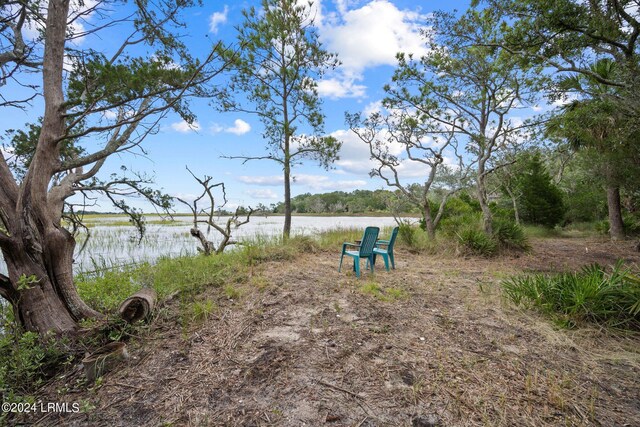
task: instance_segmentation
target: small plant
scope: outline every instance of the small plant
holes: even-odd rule
[[[475,228],[470,227],[461,231],[458,235],[459,242],[466,248],[466,250],[475,255],[488,256],[492,256],[497,252],[498,246],[495,240],[482,231]]]
[[[228,299],[235,300],[237,300],[241,295],[240,291],[230,284],[226,284],[228,285],[225,285],[223,290]]]
[[[495,220],[493,226],[493,235],[499,246],[506,249],[527,250],[530,248],[527,238],[521,226],[511,221],[499,220]]]
[[[204,301],[197,301],[192,304],[192,316],[193,320],[200,322],[208,320],[212,313],[216,312],[217,306],[214,301],[208,299]]]
[[[573,327],[581,322],[590,321],[617,327],[632,329],[640,329],[640,276],[624,266],[621,261],[609,271],[598,265],[587,266],[579,273],[564,273],[550,276],[540,274],[514,277],[503,282],[502,287],[508,299],[518,305],[532,306],[553,316],[556,324],[563,327]]]
[[[415,248],[416,244],[416,238],[417,228],[406,222],[401,222],[399,225],[398,235],[400,239],[407,247],[411,248]]]
[[[0,341],[0,387],[4,401],[17,401],[31,392],[53,374],[59,366],[70,359],[65,349],[66,341],[60,341],[48,336],[41,337],[35,332],[14,332],[1,336]]]
[[[372,282],[368,282],[359,287],[359,291],[364,294],[372,296],[381,301],[392,301],[405,298],[406,296],[406,292],[400,289],[396,288],[385,288],[381,287],[378,283]]]

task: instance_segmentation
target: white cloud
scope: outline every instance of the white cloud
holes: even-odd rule
[[[210,131],[215,134],[223,132],[227,133],[231,133],[239,136],[250,132],[251,128],[250,124],[240,119],[236,119],[233,126],[225,127],[219,124],[215,123],[210,126]]]
[[[113,120],[117,118],[118,116],[117,112],[112,110],[107,110],[102,113],[104,118],[108,119],[109,120]]]
[[[340,172],[363,176],[368,175],[371,170],[378,167],[378,163],[370,158],[369,146],[361,140],[355,133],[350,130],[339,130],[332,133],[331,135],[343,142],[340,153],[340,159],[333,164],[339,169],[335,172]],[[429,166],[419,162],[406,159],[405,150],[404,146],[397,142],[387,143],[390,154],[397,156],[400,160],[400,164],[397,168],[401,180],[417,178],[419,180],[425,178],[429,171]],[[445,151],[445,164],[452,166],[456,164],[449,156],[453,154]],[[431,139],[423,142],[430,144],[434,147],[438,146],[437,142]],[[374,108],[376,103],[372,103],[367,108]],[[379,139],[384,140],[386,135],[381,134]],[[388,176],[392,176],[389,172]]]
[[[245,191],[245,193],[253,198],[258,199],[278,199],[279,197],[277,193],[270,189],[250,189]]]
[[[11,158],[14,154],[15,151],[13,147],[7,146],[8,147],[2,146],[0,146],[0,153],[5,157],[3,158],[7,159]]]
[[[178,132],[183,133],[188,133],[196,131],[196,132],[200,130],[201,128],[200,124],[196,121],[195,121],[191,124],[187,123],[185,120],[181,120],[183,121],[172,123],[170,126],[172,129]]]
[[[425,16],[416,11],[400,10],[392,3],[386,0],[374,0],[359,8],[347,10],[348,2],[342,2],[338,5],[341,13],[336,22],[324,23],[320,29],[320,36],[329,51],[338,53],[342,63],[342,68],[347,76],[359,76],[365,68],[381,65],[395,65],[397,52],[412,53],[419,56],[425,54],[427,50],[419,30],[424,23]]]
[[[209,29],[211,33],[215,34],[218,32],[219,26],[227,22],[228,7],[226,4],[222,12],[215,12],[210,16],[209,23]]]
[[[251,126],[246,122],[240,119],[236,119],[234,122],[234,126],[225,129],[225,132],[231,133],[237,135],[242,135],[247,133],[251,130]]]
[[[319,94],[333,99],[346,98],[361,98],[365,96],[366,86],[359,84],[363,79],[363,73],[365,69],[382,65],[397,65],[396,54],[401,51],[419,56],[424,55],[427,51],[420,29],[426,17],[417,11],[401,10],[388,0],[373,0],[358,8],[353,8],[359,1],[349,0],[336,0],[337,12],[324,16],[317,23],[321,40],[328,51],[337,53],[342,63],[337,70],[318,83]]]
[[[189,203],[193,202],[193,201],[199,197],[200,196],[192,193],[175,193],[171,195],[173,196],[171,197],[179,198]],[[180,204],[175,206],[180,207],[184,206],[184,205],[180,203]]]
[[[362,113],[365,118],[370,116],[370,115],[374,113],[378,113],[382,111],[382,102],[383,101],[380,100],[369,103],[363,110]]]
[[[331,99],[350,98],[363,98],[366,94],[366,86],[355,83],[355,79],[351,78],[347,78],[342,76],[320,80],[317,85],[317,90],[320,95]]]

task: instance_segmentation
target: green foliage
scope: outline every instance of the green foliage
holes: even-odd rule
[[[519,206],[520,218],[526,223],[543,225],[551,228],[558,224],[562,221],[565,210],[562,194],[559,188],[553,184],[550,176],[542,162],[539,153],[527,159],[522,159],[525,163],[521,174],[517,178],[517,185],[520,195],[519,200]]]
[[[522,227],[510,220],[494,219],[493,228],[493,235],[494,239],[502,249],[507,249],[526,250],[530,249],[527,237]]]
[[[192,308],[191,319],[192,321],[199,322],[207,321],[212,314],[218,309],[217,304],[213,301],[208,299],[203,301],[194,301],[191,308]]]
[[[370,281],[360,286],[358,290],[362,293],[373,297],[381,301],[387,302],[406,298],[407,296],[406,292],[400,289],[391,287],[387,288],[384,287],[378,283]]]
[[[0,337],[0,388],[4,402],[20,401],[53,374],[60,364],[68,360],[67,352],[64,346],[66,341],[61,341],[49,336],[40,337],[37,333],[31,332],[8,332],[6,324],[4,332]]]
[[[390,212],[390,204],[397,199],[397,194],[388,190],[355,190],[349,193],[341,191],[337,191],[319,194],[313,194],[307,193],[296,196],[291,199],[292,211],[298,213],[367,213]],[[393,207],[399,212],[406,213],[416,210],[408,203],[405,202]],[[274,207],[274,211],[280,213],[284,212],[284,203],[279,203]]]
[[[403,222],[399,224],[398,235],[399,240],[404,244],[410,248],[415,248],[417,240],[416,236],[418,231],[415,227],[408,223]]]
[[[469,227],[462,230],[458,233],[459,242],[465,247],[467,251],[474,255],[487,256],[492,256],[496,254],[498,249],[498,244],[493,238],[478,228]]]
[[[610,271],[598,265],[586,266],[581,272],[552,275],[539,274],[513,277],[503,282],[502,287],[508,299],[518,305],[532,306],[560,320],[562,324],[570,326],[586,321],[596,322],[610,326],[634,329],[640,329],[640,276],[619,262]]]

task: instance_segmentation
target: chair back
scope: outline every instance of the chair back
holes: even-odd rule
[[[391,236],[389,240],[388,248],[388,252],[392,252],[395,242],[397,236],[399,231],[399,227],[394,227],[392,231]]]
[[[372,255],[378,237],[379,231],[379,227],[367,227],[364,232],[361,242],[359,253],[360,257],[367,257]]]

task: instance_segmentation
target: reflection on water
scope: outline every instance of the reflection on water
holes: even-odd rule
[[[79,236],[74,265],[74,272],[90,272],[107,268],[148,261],[152,262],[160,257],[172,257],[197,253],[197,241],[188,233],[191,225],[188,217],[177,217],[176,222],[170,225],[149,224],[144,238],[139,243],[134,226],[108,225],[104,223],[124,221],[122,216],[92,218],[94,225],[90,230],[91,236],[82,252],[79,251],[86,236]],[[364,228],[370,225],[383,227],[396,225],[392,217],[320,217],[305,216],[292,218],[292,235],[313,235],[326,230],[338,228]],[[277,236],[281,234],[285,217],[252,217],[250,222],[235,230],[232,235],[239,240],[252,238]],[[217,244],[220,240],[219,234],[212,229],[208,239]],[[0,255],[0,273],[6,274],[6,266]],[[217,221],[222,224],[226,223],[227,217],[222,217]],[[151,222],[160,218],[150,216],[146,219]]]

